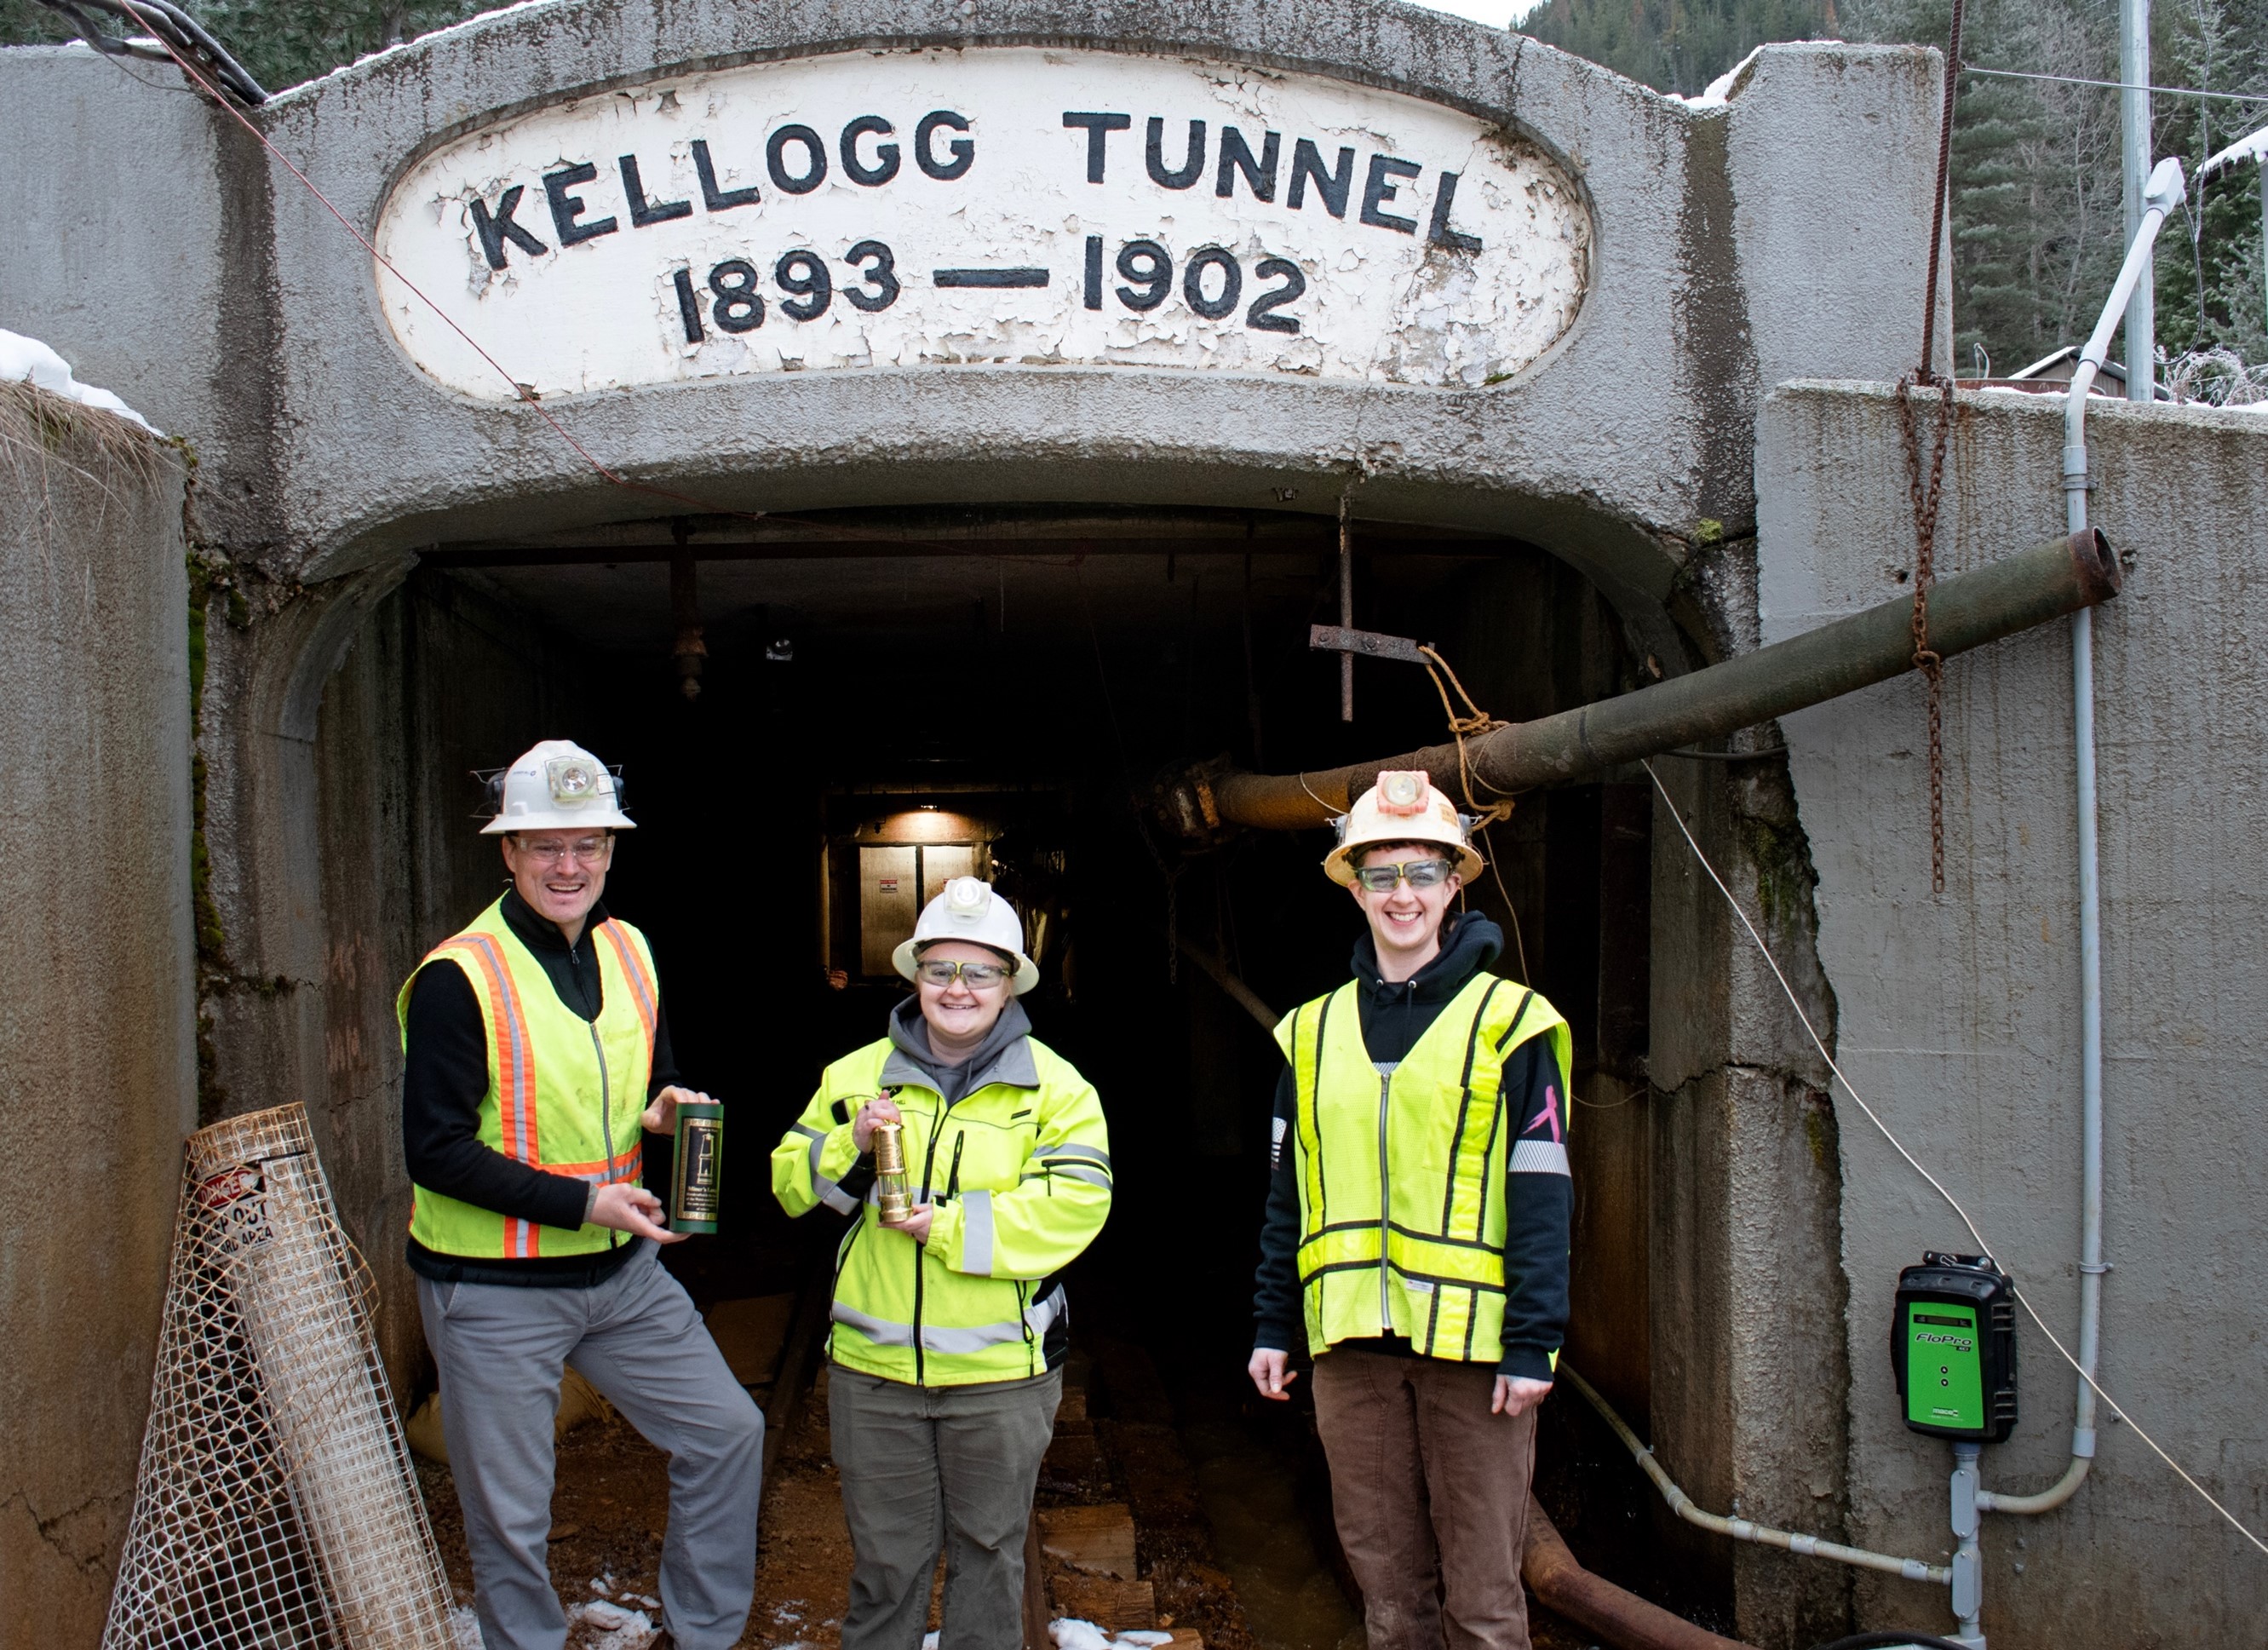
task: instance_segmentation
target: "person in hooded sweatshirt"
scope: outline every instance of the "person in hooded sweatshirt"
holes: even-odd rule
[[[997,1650],[1021,1644],[1025,1538],[1038,1471],[1052,1433],[1069,1341],[1066,1292],[1057,1274],[1090,1244],[1108,1217],[1114,1185],[1107,1127],[1096,1091],[1071,1064],[1036,1039],[1018,998],[1039,982],[1017,912],[978,878],[955,878],[930,902],[893,961],[916,991],[890,1013],[887,1035],[828,1065],[814,1097],[771,1155],[774,1192],[791,1216],[824,1205],[856,1218],[838,1253],[829,1344],[829,1430],[855,1557],[843,1650],[919,1650],[940,1545],[946,1565],[939,1650]],[[914,1208],[902,1225],[884,1226],[874,1192],[873,1129],[900,1123]]]
[[[1351,807],[1324,871],[1350,891],[1367,918],[1348,983],[1288,1014],[1275,1029],[1287,1062],[1277,1091],[1271,1182],[1263,1230],[1250,1376],[1264,1398],[1285,1399],[1290,1354],[1303,1344],[1314,1353],[1314,1402],[1330,1473],[1337,1533],[1364,1599],[1370,1650],[1529,1650],[1521,1569],[1538,1406],[1550,1391],[1568,1311],[1572,1038],[1565,1021],[1540,994],[1489,971],[1503,947],[1502,930],[1482,914],[1452,910],[1457,891],[1483,867],[1463,818],[1424,773],[1385,772]]]

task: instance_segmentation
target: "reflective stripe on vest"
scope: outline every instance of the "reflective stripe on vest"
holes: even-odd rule
[[[1486,975],[1475,976],[1440,1012],[1402,1062],[1373,1064],[1362,1040],[1357,984],[1307,1004],[1278,1025],[1277,1036],[1296,1078],[1297,1101],[1292,1135],[1303,1220],[1297,1259],[1310,1345],[1319,1351],[1344,1339],[1401,1334],[1424,1354],[1466,1361],[1498,1361],[1504,1304],[1505,1179],[1513,1168],[1511,1142],[1528,1120],[1508,1115],[1498,1092],[1505,1057],[1522,1041],[1548,1035],[1557,1073],[1553,1101],[1563,1105],[1572,1062],[1572,1037],[1562,1016],[1533,991]]]
[[[1042,1338],[1058,1317],[1067,1315],[1067,1293],[1060,1283],[1047,1297],[1029,1308],[1020,1320],[962,1328],[924,1324],[920,1339],[925,1351],[941,1354],[971,1354],[993,1345],[1023,1342],[1027,1336]],[[914,1344],[913,1324],[880,1319],[837,1300],[830,1307],[831,1321],[855,1328],[873,1345],[909,1348]]]
[[[476,1138],[509,1159],[567,1178],[600,1185],[637,1181],[643,1171],[641,1125],[659,1018],[659,987],[642,934],[611,918],[590,931],[600,980],[601,1008],[596,1022],[586,1022],[561,1002],[541,964],[504,922],[499,900],[461,932],[434,948],[418,969],[445,962],[460,969],[475,989],[486,1037],[490,1085],[480,1108]],[[603,1251],[621,1241],[605,1228],[550,1229],[414,1186],[410,1234],[433,1252],[475,1257],[519,1259]],[[408,1004],[415,973],[396,1000],[406,1050]]]

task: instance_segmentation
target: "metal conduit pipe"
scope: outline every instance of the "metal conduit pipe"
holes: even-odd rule
[[[1651,1448],[1641,1442],[1609,1403],[1562,1358],[1557,1366],[1556,1377],[1571,1384],[1607,1422],[1678,1517],[1693,1525],[1738,1540],[1774,1547],[1803,1556],[1818,1557],[1914,1580],[1949,1586],[1953,1579],[1951,1568],[1847,1546],[1813,1536],[1786,1531],[1740,1518],[1727,1518],[1699,1509],[1660,1465]]]
[[[1528,1512],[1521,1575],[1529,1588],[1545,1607],[1592,1632],[1616,1650],[1755,1650],[1753,1646],[1704,1629],[1587,1571],[1577,1560],[1542,1507],[1531,1499]]]
[[[1912,600],[1902,596],[1786,640],[1626,695],[1470,739],[1464,748],[1477,798],[1596,778],[1616,766],[1739,730],[1887,680],[1913,668]],[[1940,656],[1950,657],[2109,600],[2120,587],[2118,566],[2103,535],[2090,529],[2025,550],[1937,583],[1929,601],[1930,644]],[[1340,814],[1381,769],[1423,769],[1454,795],[1461,793],[1459,748],[1452,743],[1318,773],[1268,776],[1197,769],[1165,784],[1157,799],[1160,811],[1183,834],[1197,837],[1226,825],[1289,829],[1314,827]]]
[[[2073,688],[2081,1008],[2081,1217],[2077,1386],[2071,1460],[2057,1483],[2033,1495],[1979,1491],[1975,1497],[1979,1512],[2042,1514],[2066,1502],[2086,1479],[2096,1448],[2096,1398],[2092,1381],[2098,1361],[2103,1262],[2102,1013],[2100,897],[2091,610],[2082,608],[2073,617]],[[2151,244],[2167,216],[2186,196],[2181,163],[2170,157],[2152,170],[2145,192],[2146,210],[2093,333],[2082,350],[2066,399],[2063,474],[2068,531],[2078,535],[2089,528],[2088,495],[2091,482],[2085,432],[2086,401],[2134,291],[2150,267]]]

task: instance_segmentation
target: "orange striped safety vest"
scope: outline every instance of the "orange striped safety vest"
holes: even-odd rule
[[[591,930],[601,977],[601,1011],[595,1023],[585,1022],[560,1000],[541,963],[504,920],[500,898],[464,930],[432,949],[416,971],[445,962],[460,969],[475,988],[487,1037],[489,1086],[479,1109],[478,1138],[515,1161],[588,1182],[636,1182],[642,1175],[642,1114],[646,1103],[659,1009],[659,986],[646,940],[636,928],[609,918]],[[539,1226],[416,1186],[409,1234],[429,1251],[470,1257],[516,1259],[599,1252],[624,1241],[622,1234],[588,1224],[571,1231]],[[396,998],[406,1051],[408,1007],[415,971]]]

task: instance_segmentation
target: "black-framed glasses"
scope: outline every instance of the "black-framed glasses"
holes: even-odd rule
[[[972,990],[983,990],[1000,984],[1012,972],[1005,965],[994,962],[953,961],[935,959],[919,961],[916,966],[917,977],[924,983],[940,987],[950,986],[957,977]]]
[[[1361,867],[1353,872],[1356,881],[1366,890],[1382,893],[1390,892],[1405,880],[1414,889],[1439,886],[1451,875],[1454,868],[1447,859],[1428,858],[1408,862]]]

